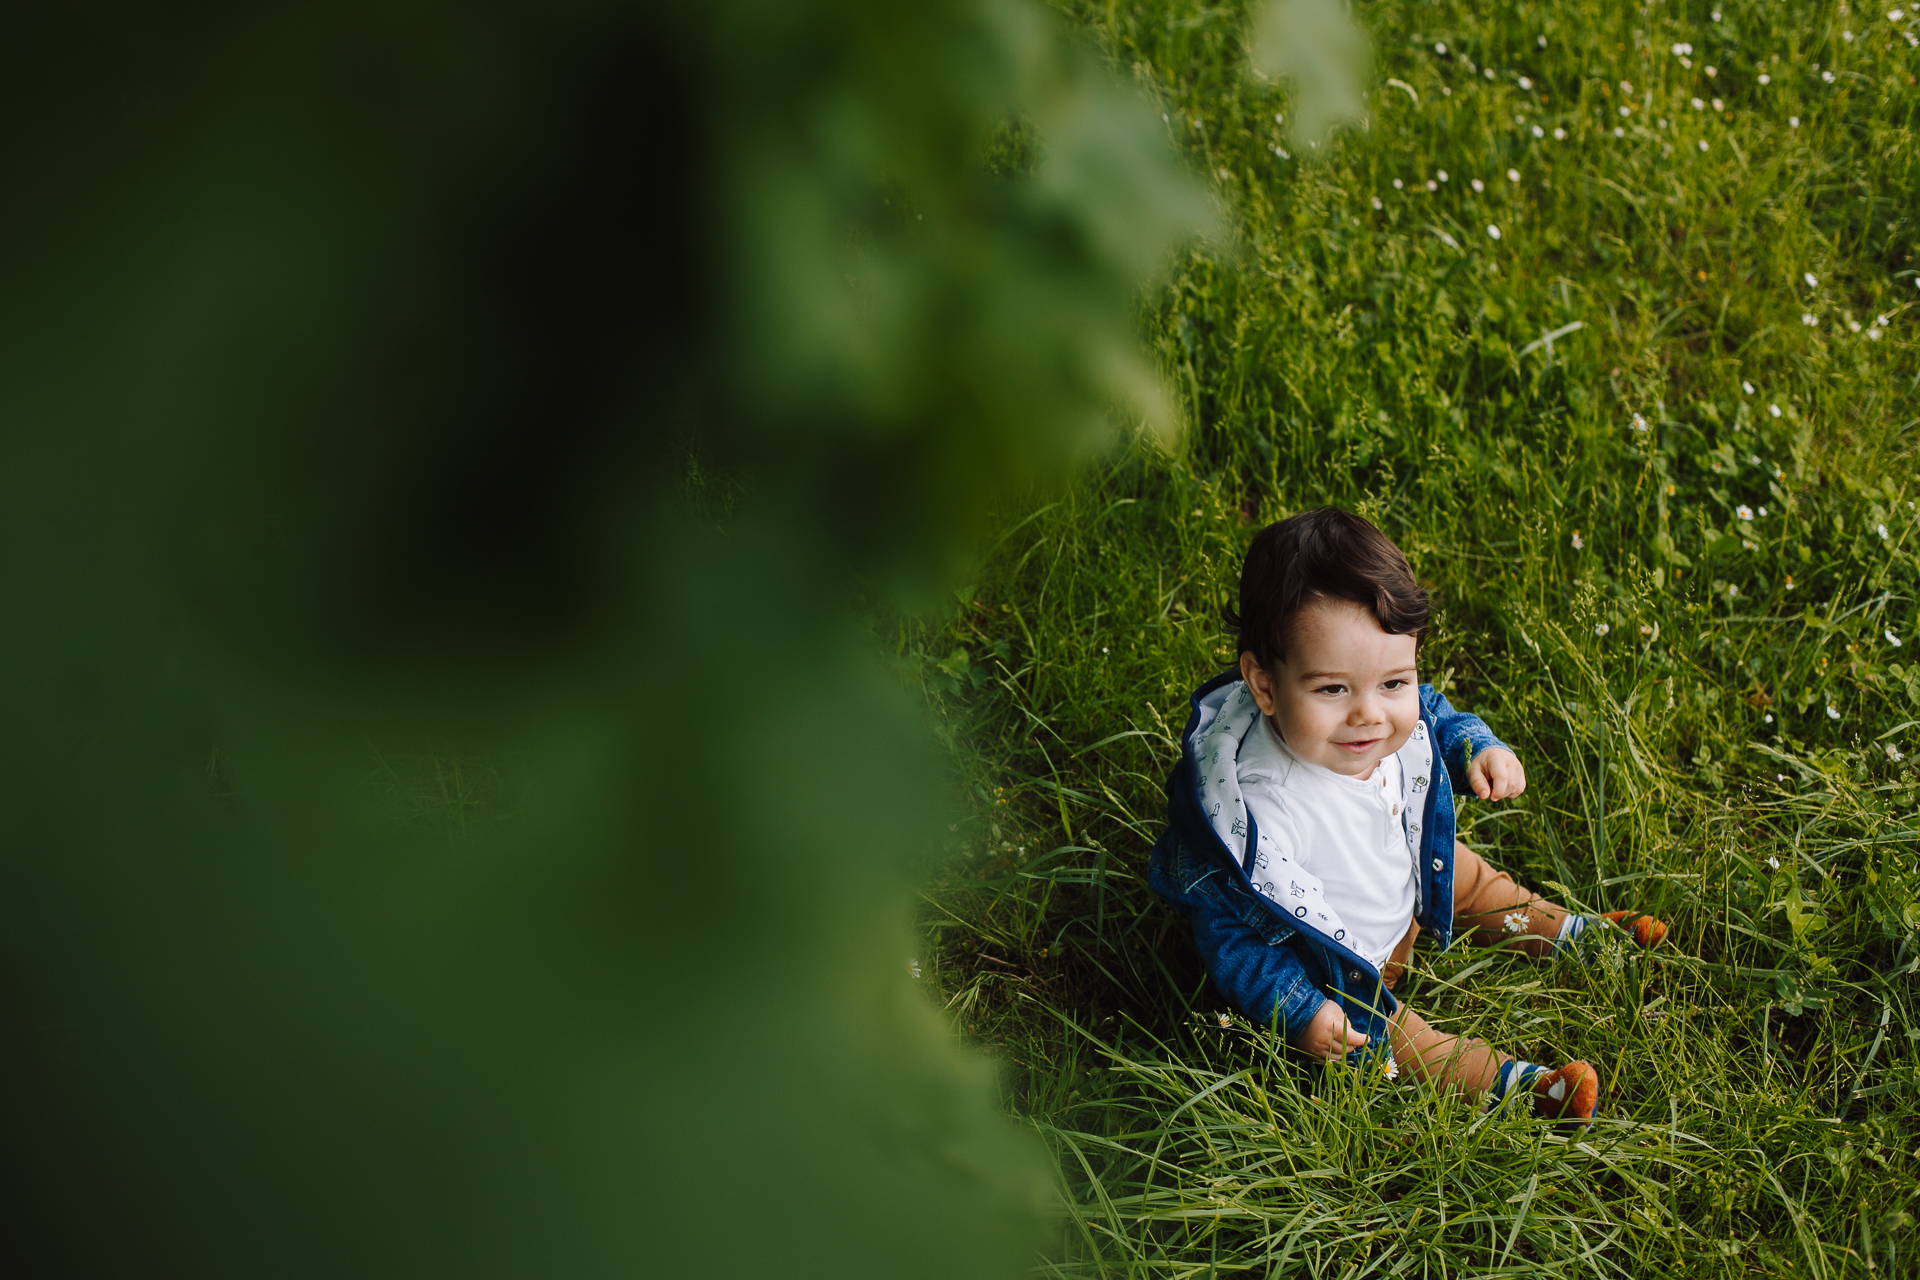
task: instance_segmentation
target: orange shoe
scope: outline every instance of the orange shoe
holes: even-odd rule
[[[1666,938],[1669,931],[1666,923],[1653,917],[1627,910],[1602,913],[1603,918],[1631,932],[1639,946],[1650,949],[1659,946]]]
[[[1600,1080],[1597,1071],[1586,1061],[1573,1061],[1554,1071],[1538,1075],[1533,1079],[1534,1114],[1541,1119],[1577,1121],[1582,1124],[1590,1122],[1596,1110]]]

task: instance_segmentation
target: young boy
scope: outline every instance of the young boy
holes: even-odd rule
[[[1453,788],[1495,801],[1520,795],[1527,782],[1519,760],[1477,717],[1455,711],[1430,685],[1417,685],[1416,656],[1428,619],[1428,599],[1401,551],[1373,525],[1342,510],[1323,508],[1291,517],[1258,533],[1243,562],[1238,614],[1240,665],[1196,690],[1179,762],[1169,780],[1170,826],[1153,851],[1149,881],[1158,894],[1189,912],[1202,961],[1228,1000],[1311,1055],[1328,1060],[1384,1051],[1390,1075],[1404,1062],[1419,1078],[1499,1101],[1530,1095],[1537,1115],[1590,1120],[1597,1102],[1599,1075],[1583,1060],[1552,1069],[1513,1058],[1479,1041],[1440,1033],[1391,995],[1423,927],[1446,946],[1457,922],[1485,941],[1504,939],[1533,957],[1559,953],[1601,918],[1628,927],[1642,946],[1658,944],[1667,926],[1645,916],[1581,917],[1524,890],[1454,838]]]

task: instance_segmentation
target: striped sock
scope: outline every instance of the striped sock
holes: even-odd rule
[[[1592,922],[1593,918],[1581,915],[1569,914],[1564,919],[1552,946],[1552,954],[1557,957],[1577,950],[1581,936]]]
[[[1534,1080],[1549,1071],[1547,1067],[1518,1059],[1511,1059],[1502,1065],[1498,1076],[1488,1095],[1487,1110],[1493,1110],[1500,1106],[1512,1096],[1530,1097]]]

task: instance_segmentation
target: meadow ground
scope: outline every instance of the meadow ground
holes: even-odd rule
[[[1005,1060],[1008,1100],[1059,1156],[1068,1216],[1045,1273],[1075,1276],[1623,1274],[1828,1276],[1915,1273],[1920,1252],[1920,942],[1920,573],[1914,430],[1920,419],[1920,177],[1915,148],[1920,12],[1779,3],[1356,4],[1376,48],[1367,122],[1315,147],[1289,133],[1287,91],[1247,72],[1245,6],[1068,0],[1067,13],[1162,105],[1170,134],[1217,189],[1230,233],[1179,262],[1144,320],[1190,423],[1176,454],[1140,449],[1008,519],[977,581],[944,616],[889,637],[925,683],[974,807],[925,897],[919,973],[968,1034]],[[1468,944],[1421,953],[1405,994],[1431,1018],[1544,1062],[1584,1056],[1605,1074],[1601,1119],[1568,1135],[1404,1083],[1297,1066],[1205,984],[1182,925],[1143,883],[1190,690],[1233,657],[1220,615],[1245,542],[1261,524],[1322,501],[1359,509],[1400,541],[1439,603],[1421,673],[1519,749],[1531,782],[1518,804],[1463,804],[1462,838],[1537,886],[1589,909],[1645,908],[1675,925],[1666,950],[1540,965]]]

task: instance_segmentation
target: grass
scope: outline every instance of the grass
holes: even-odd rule
[[[1916,17],[1823,4],[1486,5],[1384,1],[1355,7],[1377,51],[1368,122],[1311,149],[1286,132],[1287,93],[1246,72],[1243,5],[1072,2],[1066,11],[1163,106],[1171,134],[1217,189],[1233,234],[1179,262],[1144,322],[1190,421],[1177,455],[1137,450],[1007,521],[978,578],[943,620],[902,627],[898,649],[921,674],[974,806],[924,904],[924,978],[970,1035],[1006,1060],[1009,1098],[1059,1156],[1066,1216],[1044,1274],[1064,1276],[1650,1274],[1824,1276],[1919,1273],[1920,899],[1920,662],[1914,425],[1920,420]],[[1180,921],[1143,884],[1189,690],[1233,657],[1218,614],[1256,527],[1322,501],[1359,509],[1401,542],[1440,605],[1422,676],[1489,721],[1528,763],[1530,790],[1517,804],[1463,804],[1462,837],[1515,874],[1587,908],[1641,907],[1673,922],[1677,942],[1659,953],[1540,965],[1466,945],[1420,953],[1406,994],[1429,1018],[1542,1061],[1585,1056],[1604,1072],[1603,1117],[1582,1135],[1560,1134],[1407,1084],[1301,1067],[1207,987]]]

